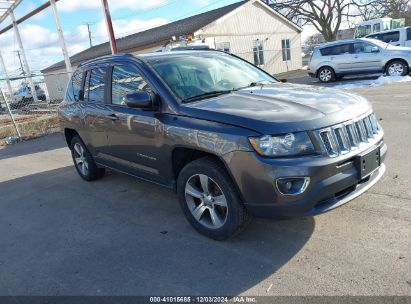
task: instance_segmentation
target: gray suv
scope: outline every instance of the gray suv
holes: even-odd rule
[[[390,76],[402,76],[406,75],[410,72],[411,60],[411,48],[394,46],[388,44],[379,40],[362,38],[363,39],[343,40],[324,44],[314,49],[310,62],[308,72],[310,76],[317,78],[322,82],[331,82],[340,79],[345,76],[350,75],[385,73]]]
[[[244,229],[251,215],[270,218],[285,218],[299,216],[310,216],[328,211],[348,202],[374,185],[385,172],[384,160],[387,148],[383,140],[383,132],[369,103],[362,97],[330,89],[284,84],[262,70],[235,56],[217,51],[175,51],[134,56],[120,55],[104,57],[81,64],[72,76],[64,100],[59,108],[59,119],[77,171],[84,180],[92,181],[102,177],[107,167],[175,190],[178,194],[180,205],[189,222],[201,233],[217,240],[225,239]]]

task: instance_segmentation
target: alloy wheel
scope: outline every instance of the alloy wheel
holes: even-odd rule
[[[89,166],[88,168],[88,163],[86,157],[85,149],[83,148],[81,144],[77,143],[74,146],[74,158],[76,165],[79,170],[84,176],[88,174]]]
[[[388,69],[388,75],[391,76],[402,76],[404,72],[404,66],[402,64],[398,63],[394,63],[390,65]]]
[[[325,82],[329,82],[331,80],[332,76],[332,72],[328,69],[323,69],[322,71],[321,69],[319,76],[321,81]]]
[[[198,223],[210,229],[217,229],[221,227],[226,223],[228,214],[228,207],[226,198],[219,185],[212,179],[206,175],[202,174],[197,174],[190,177],[186,183],[185,188],[185,196],[187,205],[191,213]]]

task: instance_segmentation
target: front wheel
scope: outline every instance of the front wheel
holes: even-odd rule
[[[318,77],[320,81],[324,83],[328,83],[334,81],[335,79],[335,73],[333,69],[329,67],[322,67],[318,72]]]
[[[224,240],[238,233],[244,229],[249,220],[249,215],[241,200],[233,182],[223,165],[218,161],[211,157],[207,157],[190,162],[179,174],[177,188],[180,205],[187,219],[190,223],[197,231],[206,236],[216,240]]]
[[[394,61],[388,64],[386,68],[386,74],[389,76],[403,76],[407,75],[408,71],[408,67],[407,66],[404,62],[400,61],[396,60],[398,61]]]
[[[81,178],[87,181],[92,181],[96,180],[100,178],[105,174],[105,170],[101,168],[98,168],[92,156],[79,136],[74,136],[71,142],[71,152],[73,161],[76,169]]]

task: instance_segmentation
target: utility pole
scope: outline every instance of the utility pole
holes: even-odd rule
[[[63,32],[61,26],[59,17],[56,4],[56,0],[50,0],[51,7],[52,9],[55,22],[59,39],[66,66],[66,70],[68,74],[68,78],[70,79],[71,77],[72,69],[71,64],[66,45]]]
[[[90,25],[89,23],[85,23],[85,24],[87,27],[88,34],[89,40],[90,49],[93,45],[92,44],[92,39],[91,34]]]
[[[28,78],[29,85],[31,89],[31,93],[34,101],[38,103],[38,98],[34,83],[33,84],[33,79],[31,78],[31,74],[30,70],[24,50],[23,46],[22,41],[18,27],[13,11],[11,11],[9,15],[10,15],[13,25],[15,32],[15,33],[20,50],[22,58],[24,70]]]
[[[109,35],[110,45],[112,53],[112,54],[116,54],[117,53],[117,49],[115,37],[113,27],[110,13],[108,5],[107,0],[102,0],[106,24]]]
[[[0,50],[0,64],[2,67],[5,77],[9,93],[10,99],[11,100],[15,99],[14,98],[13,92],[10,81],[9,77],[3,57]],[[8,100],[5,98],[4,98],[6,105],[8,111],[12,121],[15,129],[19,138],[20,140],[21,138],[21,134],[15,120],[10,107]]]

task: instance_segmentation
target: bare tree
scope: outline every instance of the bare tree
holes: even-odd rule
[[[338,31],[339,30],[344,19],[348,20],[353,17],[362,16],[358,10],[358,9],[369,5],[374,0],[292,0],[266,0],[265,2],[291,20],[292,20],[302,26],[308,23],[312,24],[323,36],[326,41],[332,41],[336,39]]]
[[[365,5],[359,8],[359,11],[364,20],[368,20],[370,19],[386,17],[397,18],[405,18],[407,14],[411,12],[411,1],[409,0],[364,0],[369,5]]]
[[[368,2],[367,5],[361,6],[358,10],[364,20],[368,20],[376,18],[388,17],[395,18],[406,18],[406,25],[411,25],[411,0],[362,0]]]

